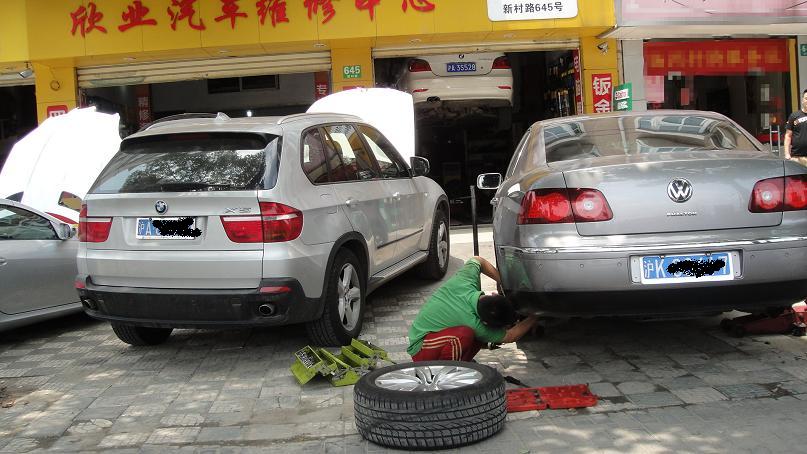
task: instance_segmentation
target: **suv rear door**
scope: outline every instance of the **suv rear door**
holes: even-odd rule
[[[398,219],[396,203],[388,189],[380,179],[379,171],[369,152],[365,148],[363,141],[353,125],[347,124],[335,124],[322,127],[325,132],[323,136],[327,147],[332,147],[339,161],[329,166],[330,180],[333,184],[338,203],[342,204],[354,230],[362,234],[367,241],[370,263],[370,275],[395,263],[395,243]]]
[[[248,220],[260,214],[257,190],[273,188],[277,173],[277,137],[263,134],[214,132],[165,134],[134,138],[123,141],[119,152],[98,178],[87,199],[82,221],[110,221],[108,238],[100,242],[85,241],[87,272],[95,285],[159,288],[257,288],[261,279],[264,242],[245,237],[250,233]]]
[[[375,158],[385,185],[392,196],[394,202],[397,215],[396,248],[395,255],[399,260],[417,252],[425,223],[424,195],[418,191],[412,179],[407,166],[390,142],[379,132],[373,128],[366,125],[358,125],[364,139]]]

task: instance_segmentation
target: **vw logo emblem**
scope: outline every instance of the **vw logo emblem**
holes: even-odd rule
[[[165,201],[159,200],[155,203],[155,209],[158,214],[163,214],[167,211],[168,207],[168,206]]]
[[[677,178],[670,182],[667,188],[667,194],[671,200],[677,203],[682,203],[687,201],[693,196],[693,189],[691,184],[687,179]]]

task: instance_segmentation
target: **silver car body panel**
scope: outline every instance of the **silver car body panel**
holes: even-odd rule
[[[78,247],[78,241],[75,237],[67,240],[14,240],[8,239],[0,240],[0,310],[0,331],[31,323],[80,311],[81,309],[74,287],[76,268],[75,258]],[[57,219],[30,207],[10,200],[0,199],[0,209],[6,205],[29,211],[48,220],[55,230],[62,223]]]

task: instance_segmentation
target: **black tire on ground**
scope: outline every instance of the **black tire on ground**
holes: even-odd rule
[[[134,346],[140,346],[155,345],[163,343],[168,339],[173,329],[171,328],[156,328],[135,326],[117,323],[111,323],[112,329],[119,339],[124,342]]]
[[[357,430],[365,439],[380,445],[402,449],[425,450],[459,447],[480,441],[494,435],[502,429],[506,416],[505,380],[495,369],[476,363],[448,361],[428,361],[400,364],[375,370],[362,377],[354,388],[354,409]],[[376,379],[388,373],[418,367],[435,368],[459,366],[481,372],[481,378],[475,383],[451,389],[414,391],[405,391],[388,389],[378,385]]]
[[[417,270],[420,277],[426,279],[437,280],[441,279],[445,276],[448,266],[448,260],[450,256],[450,240],[448,219],[446,213],[441,209],[437,209],[435,213],[429,246],[428,257],[426,261],[418,266]],[[445,254],[445,258],[442,264],[440,262],[439,246],[441,233],[440,226],[443,226],[445,244],[446,248]]]
[[[323,301],[324,307],[321,318],[307,323],[306,328],[307,334],[314,345],[321,346],[337,346],[348,345],[353,338],[358,338],[361,331],[363,315],[365,310],[366,281],[364,273],[359,261],[353,253],[348,250],[340,250],[334,259],[333,266],[328,272],[328,279],[324,291],[325,297]],[[357,309],[354,303],[349,305],[359,311],[355,316],[354,326],[350,326],[345,318],[345,314],[340,314],[340,275],[348,265],[357,273],[358,280],[356,284],[360,290]]]

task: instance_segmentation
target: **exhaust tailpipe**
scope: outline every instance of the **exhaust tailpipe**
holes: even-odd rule
[[[266,317],[274,315],[276,313],[276,309],[275,305],[271,304],[263,304],[258,307],[258,311],[260,315]]]

